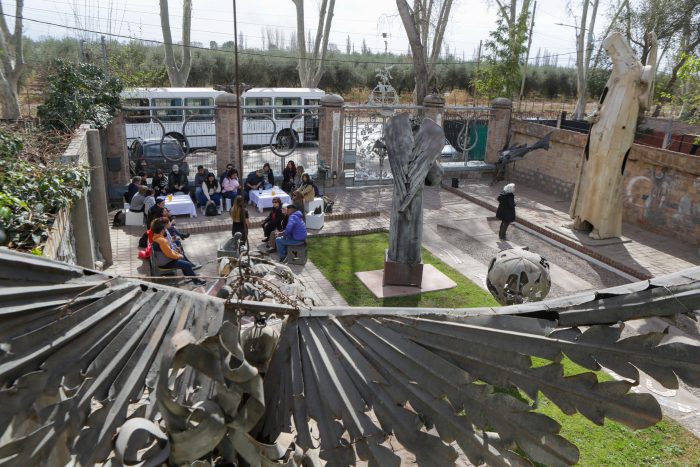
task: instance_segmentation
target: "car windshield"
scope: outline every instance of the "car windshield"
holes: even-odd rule
[[[177,158],[182,157],[183,152],[178,143],[174,141],[169,141],[163,142],[163,153],[167,156]],[[158,143],[144,145],[144,156],[149,157],[160,157],[161,155],[160,144]]]

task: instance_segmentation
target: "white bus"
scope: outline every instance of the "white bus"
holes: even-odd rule
[[[160,139],[163,133],[176,139],[184,146],[185,136],[189,146],[184,149],[212,148],[216,146],[216,137],[214,117],[214,102],[216,97],[225,92],[207,88],[130,88],[122,92],[122,104],[124,108],[127,142],[129,146],[136,139]],[[315,88],[252,88],[242,94],[243,144],[263,146],[271,143],[283,147],[293,146],[295,137],[297,142],[318,140],[318,118],[316,109],[325,91]]]

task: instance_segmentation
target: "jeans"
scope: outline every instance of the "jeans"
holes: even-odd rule
[[[198,189],[197,196],[198,202],[201,207],[205,207],[207,204],[208,200],[204,193],[201,189]],[[215,193],[211,195],[210,194],[210,198],[217,206],[217,208],[220,204],[221,200],[221,194],[219,193]]]
[[[502,221],[499,230],[499,239],[506,239],[506,231],[510,223],[511,222],[508,222]]]
[[[277,250],[280,258],[281,259],[285,258],[287,254],[287,247],[294,245],[300,245],[304,243],[304,240],[295,240],[286,238],[281,236],[282,237],[277,237],[275,241]]]
[[[184,276],[195,276],[192,263],[189,262],[182,259],[174,260],[161,267],[164,268],[173,268],[182,269]]]

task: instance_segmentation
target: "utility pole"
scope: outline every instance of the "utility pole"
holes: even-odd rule
[[[85,51],[85,42],[87,42],[83,39],[81,39],[80,42],[80,61],[81,63],[85,63],[86,62]]]
[[[236,9],[236,0],[232,0],[233,8],[234,30],[234,38],[237,38],[234,42],[235,79],[237,103],[236,110],[238,126],[237,128],[238,150],[238,154],[236,154],[236,162],[242,175],[244,172],[243,161],[242,128],[241,114],[240,109],[242,104],[241,99],[239,73],[238,50],[237,16]]]
[[[522,71],[522,77],[520,90],[518,102],[518,113],[520,110],[521,102],[524,94],[524,90],[526,78],[526,74],[531,46],[534,24],[537,3],[535,0],[533,7],[531,22],[529,31],[528,44],[526,52],[526,56]]]
[[[108,77],[109,75],[108,62],[107,53],[107,49],[105,37],[103,34],[101,37],[101,50],[103,62],[104,72],[105,76]]]

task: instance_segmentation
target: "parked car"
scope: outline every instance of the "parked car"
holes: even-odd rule
[[[173,164],[178,164],[187,176],[189,169],[186,159],[186,155],[181,146],[175,138],[167,137],[161,143],[161,139],[142,139],[138,138],[132,142],[130,149],[130,159],[132,170],[135,174],[145,172],[147,177],[152,177],[155,173],[157,169],[161,169],[166,174],[170,173]]]

